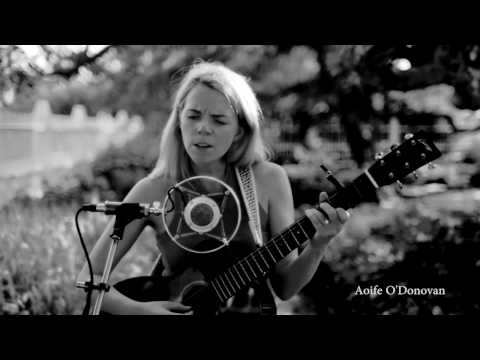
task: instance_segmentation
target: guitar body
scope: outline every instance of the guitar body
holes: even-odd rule
[[[163,301],[174,301],[191,306],[195,315],[207,315],[211,316],[215,315],[219,312],[221,305],[215,297],[213,291],[204,280],[200,273],[188,274],[188,279],[177,277],[164,277],[143,276],[131,278],[121,281],[113,285],[115,289],[124,295],[132,299],[140,302]]]
[[[216,295],[215,291],[207,280],[239,258],[245,257],[252,249],[237,246],[239,244],[232,244],[229,248],[208,257],[209,261],[203,262],[202,271],[195,268],[188,268],[181,273],[173,276],[164,276],[160,275],[164,269],[161,260],[154,272],[154,276],[142,276],[130,278],[115,283],[113,287],[122,294],[136,301],[142,302],[159,301],[175,301],[192,307],[194,315],[207,316],[224,315],[275,315],[277,311],[274,299],[266,283],[262,280],[256,281],[252,283],[256,293],[256,298],[248,299],[248,289],[238,295],[240,304],[234,301],[221,302]],[[234,249],[239,253],[234,257],[230,252]],[[105,311],[101,315],[109,315]]]

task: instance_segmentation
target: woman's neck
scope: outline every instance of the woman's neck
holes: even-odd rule
[[[211,176],[219,179],[223,179],[225,177],[226,171],[226,165],[223,161],[218,163],[210,164],[202,164],[200,165],[192,163],[192,168],[195,174],[196,175],[200,175]]]

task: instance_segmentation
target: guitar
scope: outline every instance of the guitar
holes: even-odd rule
[[[198,277],[184,286],[178,286],[175,281],[151,276],[140,276],[121,281],[113,285],[116,290],[129,297],[138,301],[149,301],[172,300],[191,306],[195,315],[217,315],[221,307],[236,294],[258,281],[265,278],[274,267],[291,252],[313,237],[316,231],[308,217],[303,216],[292,225],[246,256],[230,264],[216,275],[207,278]],[[376,157],[376,161],[366,170],[345,187],[340,187],[337,192],[330,194],[328,201],[333,208],[341,207],[345,209],[352,208],[376,194],[378,188],[389,185],[411,173],[442,155],[435,145],[424,133],[420,132],[416,134],[406,134],[403,142],[397,146],[392,146],[391,151],[385,155]]]

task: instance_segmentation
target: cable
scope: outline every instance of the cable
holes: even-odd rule
[[[183,191],[176,186],[171,186],[167,192],[168,198],[171,204],[171,205],[170,209],[169,209],[164,212],[169,213],[175,209],[175,203],[173,199],[172,198],[171,193],[174,191],[178,191],[180,194],[185,208],[186,204],[186,202],[185,197]]]
[[[80,230],[78,222],[78,217],[81,212],[87,210],[82,206],[77,212],[75,216],[75,222],[77,230],[81,243],[82,248],[86,257],[90,276],[90,286],[85,287],[85,290],[87,293],[85,306],[83,310],[82,315],[88,315],[91,303],[91,299],[93,291],[94,279],[93,270],[88,252]]]
[[[81,244],[83,250],[87,261],[89,272],[90,277],[90,281],[78,287],[83,287],[87,293],[85,306],[83,310],[82,315],[89,315],[89,313],[93,291],[94,289],[104,290],[108,291],[109,285],[102,283],[98,285],[95,285],[94,280],[94,275],[92,266],[88,251],[81,233],[78,220],[79,214],[83,211],[91,211],[95,210],[95,205],[90,204],[88,205],[84,205],[76,212],[75,219],[76,228],[80,238]],[[173,210],[175,206],[172,198],[170,192],[175,190],[175,188],[169,190],[168,195],[172,205],[171,209],[168,210],[167,213]],[[181,192],[183,199],[183,193],[178,189],[176,189]]]

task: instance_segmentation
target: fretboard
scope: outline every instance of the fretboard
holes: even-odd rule
[[[275,236],[264,245],[237,262],[215,277],[209,282],[215,293],[219,301],[223,303],[241,290],[249,286],[255,281],[265,277],[275,266],[279,262],[305,242],[311,239],[314,235],[316,231],[314,226],[308,217],[303,216],[292,225],[285,230]],[[375,188],[364,173],[358,177],[349,185],[329,196],[328,202],[335,208],[341,207],[345,209],[352,208],[360,203],[373,192],[375,192]]]

